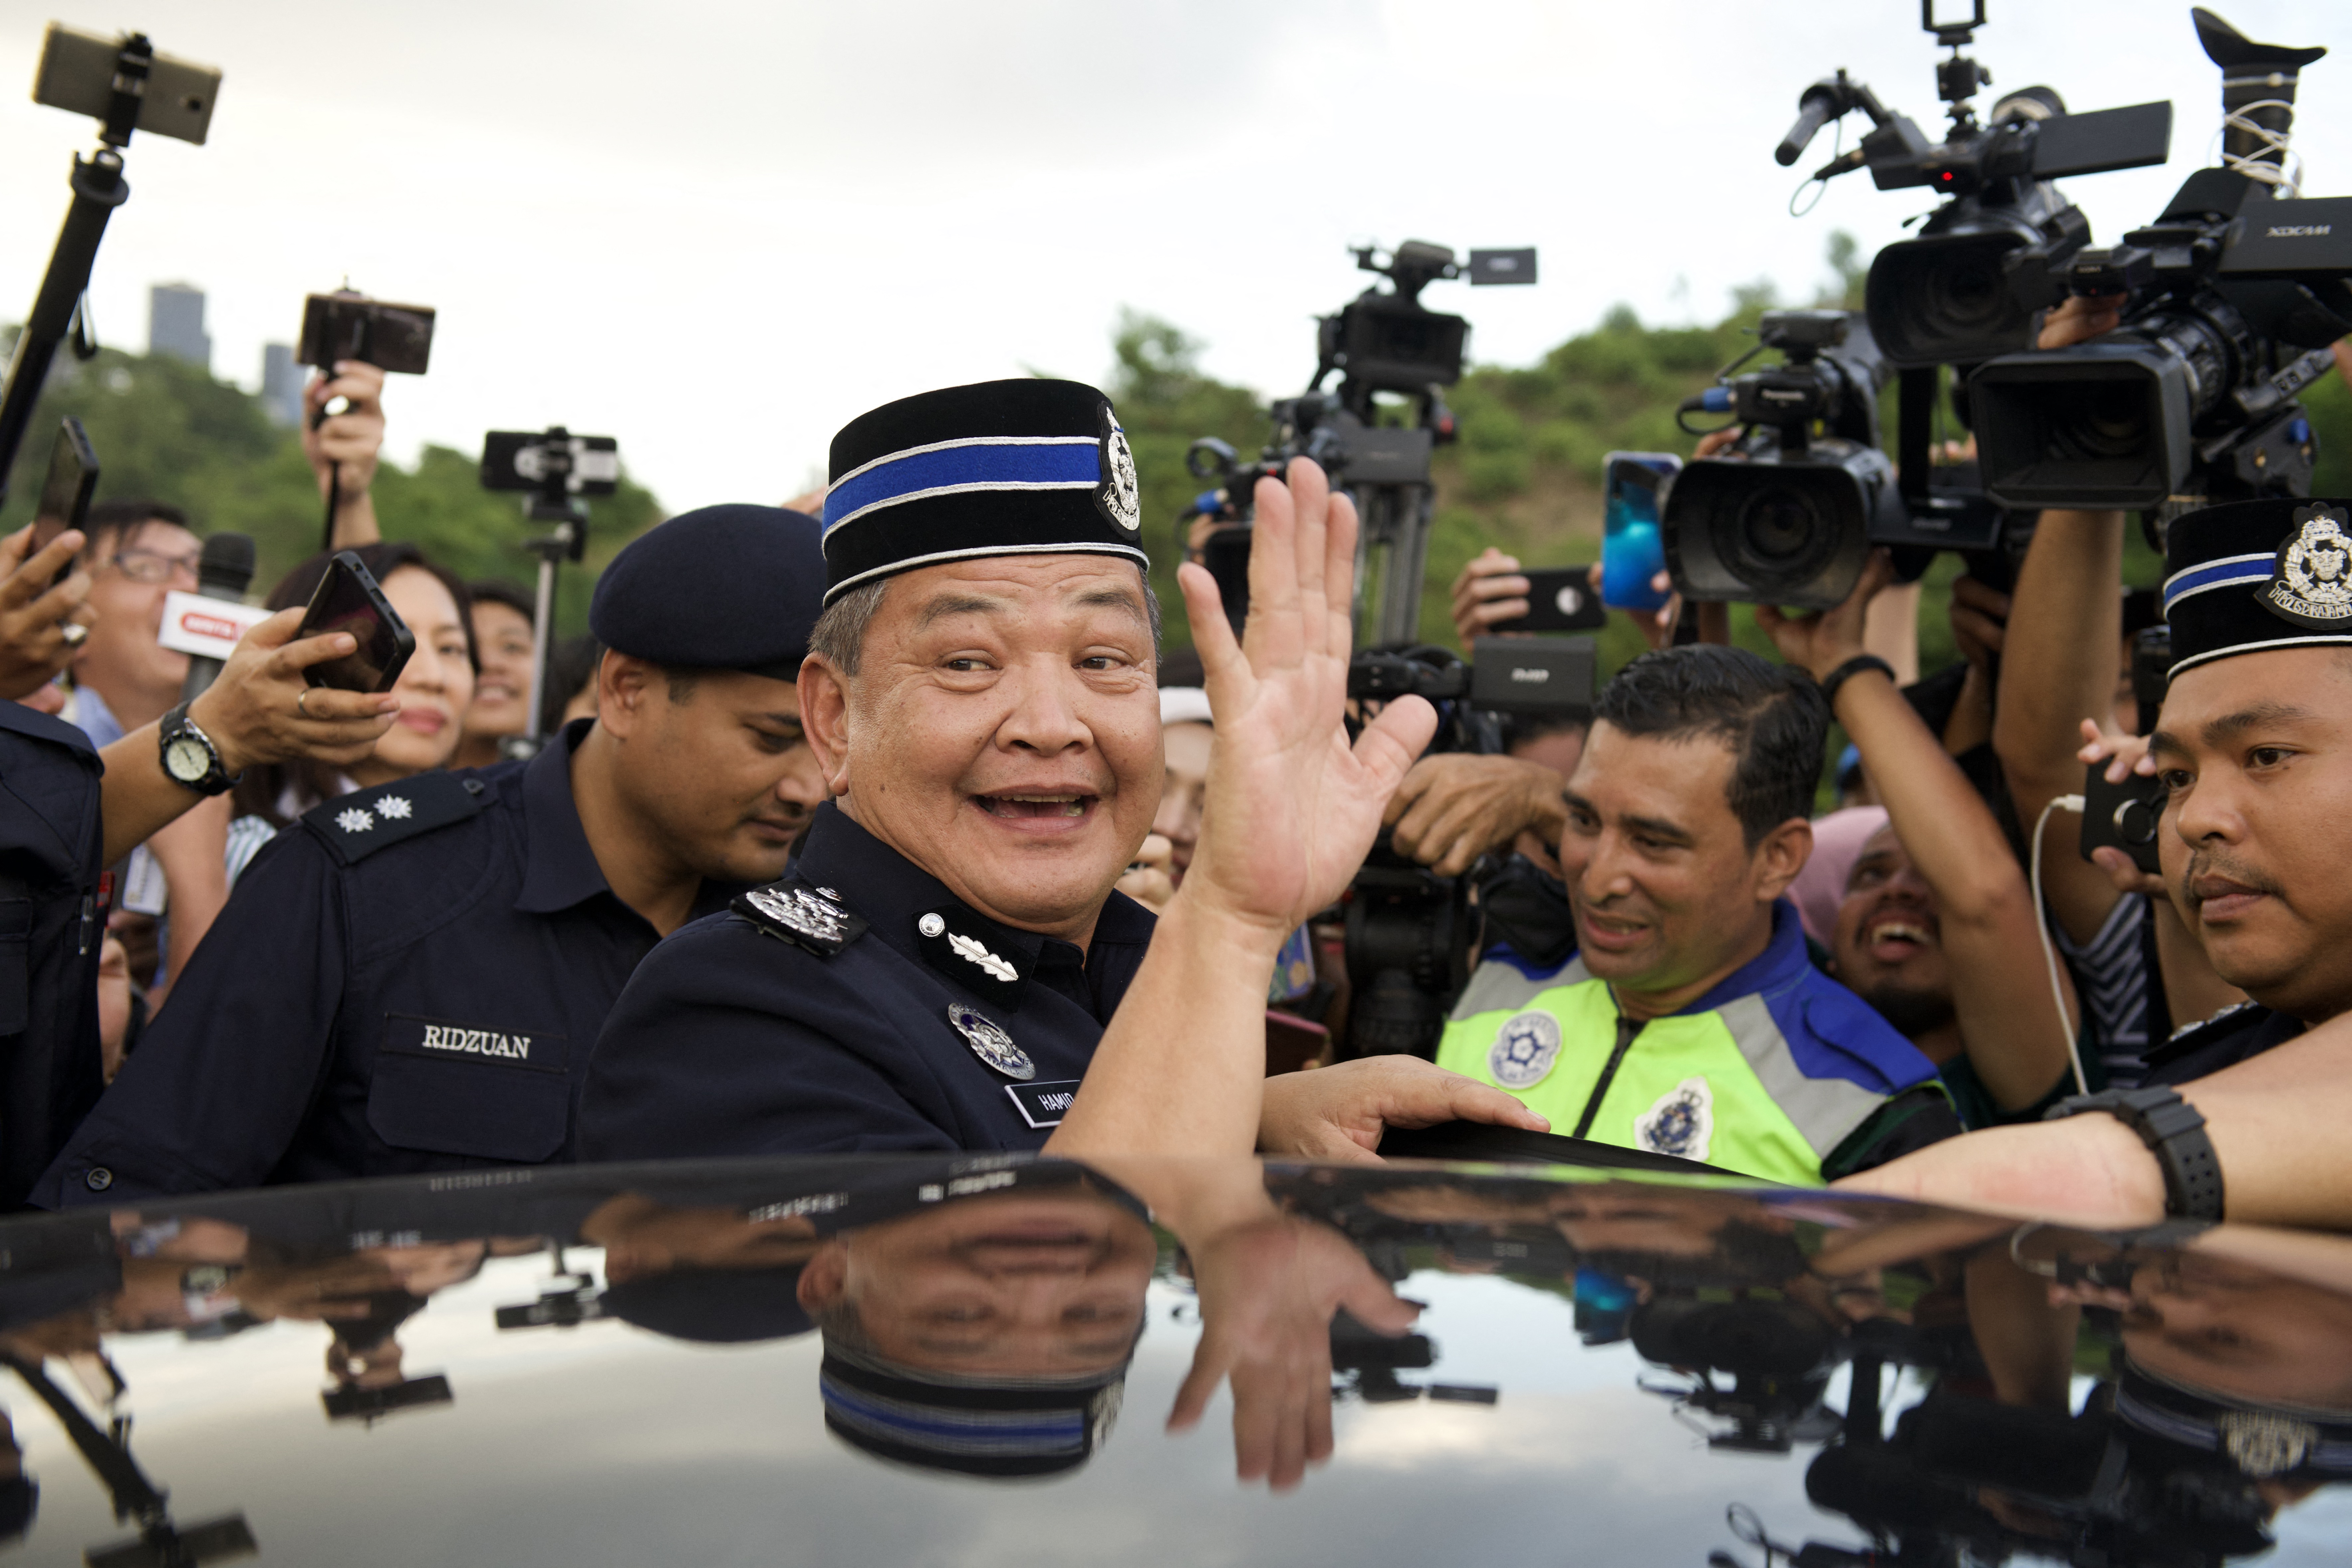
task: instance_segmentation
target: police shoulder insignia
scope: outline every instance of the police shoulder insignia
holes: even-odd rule
[[[836,953],[864,933],[868,922],[847,908],[832,890],[793,878],[742,892],[732,900],[730,907],[766,933],[827,958]]]
[[[1100,409],[1101,480],[1096,494],[1097,504],[1107,518],[1131,533],[1139,531],[1141,518],[1139,474],[1129,442],[1110,405],[1105,403]]]
[[[1523,1089],[1532,1087],[1547,1076],[1559,1059],[1562,1037],[1559,1020],[1549,1011],[1538,1009],[1519,1013],[1503,1023],[1488,1053],[1488,1069],[1496,1083],[1506,1089]]]
[[[1680,1083],[1633,1121],[1634,1146],[1654,1152],[1704,1162],[1708,1156],[1713,1127],[1711,1089],[1705,1077],[1697,1075]]]
[[[2352,628],[2352,541],[2347,531],[2352,521],[2344,510],[2315,502],[2294,512],[2294,531],[2279,546],[2271,580],[2257,594],[2258,603],[2284,620],[2314,630],[2341,632]]]
[[[339,796],[305,814],[303,823],[329,845],[341,863],[349,865],[390,846],[471,817],[480,812],[487,787],[478,781],[444,771],[414,775],[387,784]]]

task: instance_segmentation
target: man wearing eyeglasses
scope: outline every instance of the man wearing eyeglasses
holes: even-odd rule
[[[100,748],[161,718],[180,700],[189,656],[163,647],[159,642],[166,595],[174,589],[195,592],[201,544],[184,511],[164,503],[146,500],[107,500],[91,507],[84,528],[89,539],[81,563],[93,577],[88,603],[97,617],[72,667],[76,691],[68,717]]]

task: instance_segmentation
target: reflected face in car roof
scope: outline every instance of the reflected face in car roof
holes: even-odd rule
[[[2352,1299],[2305,1282],[2280,1277],[2230,1260],[2184,1251],[2135,1272],[2122,1323],[2126,1352],[2141,1366],[2170,1380],[2241,1400],[2352,1413]]]
[[[1130,1212],[1093,1193],[1013,1193],[949,1204],[836,1238],[821,1248],[803,1272],[800,1300],[830,1334],[847,1318],[880,1356],[912,1366],[946,1373],[1055,1376],[1106,1370],[1125,1362],[1136,1339],[1158,1250],[1150,1228]]]

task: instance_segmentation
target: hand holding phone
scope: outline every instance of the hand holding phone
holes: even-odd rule
[[[2084,860],[2094,859],[2093,850],[2102,847],[2123,849],[2140,871],[2152,877],[2162,874],[2158,856],[2158,831],[2167,792],[2161,781],[2137,773],[2127,773],[2122,783],[2108,783],[2106,761],[2088,763],[2084,791],[2084,803],[2080,847]]]
[[[308,684],[365,693],[390,691],[415,648],[415,636],[393,608],[373,575],[356,554],[347,550],[335,555],[308,607],[297,637],[308,637],[341,632],[352,636],[358,646],[353,653],[308,667],[304,672]]]
[[[1530,606],[1526,616],[1493,623],[1488,629],[1493,634],[1552,633],[1599,630],[1607,625],[1607,614],[1591,566],[1572,566],[1564,568],[1531,570],[1521,573],[1530,584],[1527,596]]]
[[[48,546],[66,530],[83,530],[100,475],[99,462],[79,419],[68,416],[62,419],[37,508],[34,533],[26,552],[28,559]],[[51,581],[50,587],[71,573],[69,562]]]

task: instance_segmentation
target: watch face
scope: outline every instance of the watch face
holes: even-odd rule
[[[165,766],[174,779],[184,784],[197,783],[205,778],[211,768],[210,753],[202,742],[190,737],[183,736],[173,740],[165,751]]]

